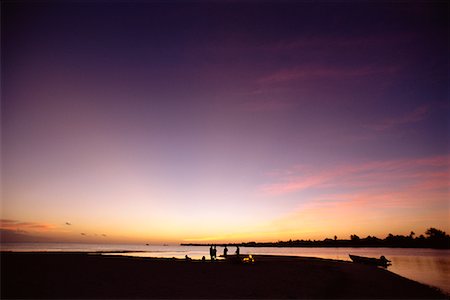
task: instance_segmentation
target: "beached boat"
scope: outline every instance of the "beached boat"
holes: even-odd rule
[[[353,262],[358,263],[372,265],[386,267],[390,265],[391,265],[389,260],[388,260],[383,256],[379,257],[381,258],[376,258],[366,257],[354,255],[349,254],[349,256]]]
[[[224,258],[226,261],[235,263],[254,264],[255,262],[255,260],[253,256],[251,255],[231,255],[223,256],[225,255],[221,255],[218,257]]]

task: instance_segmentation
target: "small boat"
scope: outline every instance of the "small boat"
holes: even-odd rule
[[[221,255],[218,257],[223,257],[228,262],[239,264],[254,264],[255,262],[255,260],[253,256],[251,255],[245,256],[247,255],[231,255],[223,256],[225,255]]]
[[[349,254],[349,256],[353,262],[358,263],[372,265],[385,267],[389,266],[391,261],[387,260],[384,256],[382,256],[379,258],[375,258],[359,256]]]

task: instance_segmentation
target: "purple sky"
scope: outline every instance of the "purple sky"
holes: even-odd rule
[[[412,230],[421,233],[432,226],[449,231],[449,190],[448,3],[340,3],[223,1],[169,2],[133,2],[33,3],[25,1],[2,3],[2,230],[12,233],[69,241],[234,241],[303,238],[376,234],[382,237],[388,233],[408,234]]]

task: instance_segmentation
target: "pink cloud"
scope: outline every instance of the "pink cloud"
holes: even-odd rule
[[[253,101],[248,101],[243,104],[243,106],[244,110],[249,111],[255,112],[274,111],[279,111],[287,109],[296,106],[296,105],[297,104],[292,101],[284,100],[257,100]]]
[[[313,170],[298,172],[287,171],[282,175],[275,178],[276,182],[263,185],[260,190],[266,195],[280,195],[304,190],[314,188],[328,188],[332,187],[347,188],[353,188],[358,187],[363,188],[380,187],[392,185],[403,186],[418,183],[422,184],[427,183],[427,187],[433,186],[437,188],[442,188],[449,187],[449,175],[448,171],[450,166],[448,156],[436,156],[416,159],[406,159],[382,161],[376,161],[359,164],[339,166],[326,170]]]
[[[429,205],[433,202],[439,202],[448,197],[448,192],[444,188],[449,186],[449,181],[445,182],[438,180],[432,180],[430,186],[415,182],[400,188],[398,187],[373,188],[362,191],[357,191],[350,193],[337,193],[318,196],[308,204],[312,207],[322,207],[337,206],[342,207],[346,206],[361,207],[365,209],[376,208],[408,208],[417,207],[418,204]]]
[[[339,235],[350,235],[350,233],[373,234],[381,233],[386,234],[390,231],[396,229],[409,231],[430,226],[430,221],[438,221],[445,229],[448,223],[448,199],[450,197],[448,175],[445,181],[439,178],[432,179],[427,183],[415,182],[403,187],[392,186],[381,188],[373,188],[339,193],[323,194],[303,200],[299,206],[278,219],[274,220],[274,225],[288,231],[297,230],[303,231],[308,229],[312,232],[327,234],[334,231]]]
[[[373,48],[382,45],[393,45],[406,42],[412,40],[415,36],[412,34],[404,34],[379,35],[365,36],[341,37],[324,36],[320,37],[304,37],[288,40],[283,40],[263,48],[270,50],[279,52],[297,50],[308,48],[313,49],[320,49],[322,48],[329,49],[329,47],[338,48],[370,47]]]
[[[44,232],[51,231],[57,228],[54,224],[43,223],[27,222],[23,222],[16,220],[0,219],[0,229],[10,230],[14,230],[19,232],[23,232],[34,231],[41,232],[46,231]]]
[[[430,109],[430,105],[426,105],[418,107],[412,111],[398,117],[394,118],[383,119],[380,123],[369,126],[373,129],[379,131],[383,131],[395,127],[406,124],[415,123],[423,120],[428,117]]]
[[[375,74],[390,74],[395,73],[399,70],[399,66],[372,66],[350,67],[338,67],[315,65],[305,66],[279,70],[257,79],[257,83],[262,84],[273,84],[293,81],[294,80],[303,80],[323,78],[330,79],[336,79],[365,76]]]

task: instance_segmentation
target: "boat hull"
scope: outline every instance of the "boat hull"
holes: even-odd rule
[[[375,258],[352,255],[349,255],[349,256],[353,262],[358,263],[370,265],[385,267],[385,268],[390,265],[390,261],[386,259]]]

